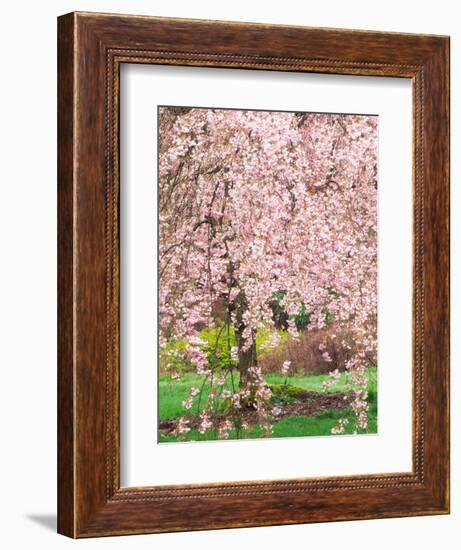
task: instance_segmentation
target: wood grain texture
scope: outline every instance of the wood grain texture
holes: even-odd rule
[[[204,529],[447,513],[449,509],[449,83],[449,41],[446,37],[112,15],[75,13],[59,17],[59,100],[58,135],[59,299],[58,524],[59,532],[72,537]],[[366,476],[133,488],[120,488],[119,399],[119,67],[124,62],[403,77],[413,79],[414,97],[414,239],[413,468],[411,472]]]
[[[73,455],[74,445],[74,386],[73,371],[74,367],[73,348],[73,313],[74,299],[73,276],[74,228],[73,219],[74,205],[73,201],[74,123],[73,119],[74,85],[73,57],[74,53],[74,18],[70,16],[58,20],[58,142],[59,150],[57,171],[58,177],[58,359],[58,506],[58,530],[71,536],[75,536],[74,523],[75,512],[74,503],[74,482],[75,464]]]

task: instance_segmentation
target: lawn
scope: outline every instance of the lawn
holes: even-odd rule
[[[349,434],[353,432],[354,421],[352,410],[348,408],[341,410],[333,409],[311,416],[291,416],[283,418],[274,424],[272,437],[286,437],[331,435],[331,428],[337,425],[339,418],[348,418],[349,422],[344,433]],[[197,414],[207,394],[207,389],[205,385],[202,401],[195,399],[193,408],[186,412],[182,406],[182,401],[187,398],[188,391],[193,386],[201,387],[203,383],[203,377],[195,374],[185,374],[180,381],[172,380],[167,376],[161,374],[159,384],[159,420],[166,420],[184,416]],[[323,383],[328,379],[328,375],[296,376],[287,377],[269,374],[265,376],[266,381],[270,386],[283,384],[287,383],[310,392],[324,393]],[[368,433],[377,433],[377,374],[375,368],[369,368],[368,373],[369,387],[369,428]],[[194,441],[217,440],[216,432],[210,431],[202,435],[196,430],[191,430],[186,436],[187,440]],[[338,383],[326,392],[346,392],[345,376],[341,375]],[[254,427],[248,431],[244,431],[241,437],[246,438],[256,438],[261,436],[261,431]],[[161,435],[159,442],[173,442],[178,440],[174,437]],[[235,439],[235,433],[230,432],[229,439]],[[234,378],[234,384],[238,385],[238,378]],[[230,390],[231,382],[228,382]]]

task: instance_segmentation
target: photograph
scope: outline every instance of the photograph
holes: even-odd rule
[[[377,304],[378,182],[378,115],[370,114],[299,112],[181,106],[159,106],[157,112],[158,164],[158,345],[158,386],[158,436],[158,443],[267,438],[377,434],[378,428]]]

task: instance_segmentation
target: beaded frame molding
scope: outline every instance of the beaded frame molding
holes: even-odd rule
[[[434,36],[86,13],[71,13],[58,18],[58,467],[58,532],[71,537],[89,537],[130,534],[449,513],[449,37]],[[121,63],[135,63],[397,77],[413,79],[413,223],[413,471],[379,475],[148,487],[120,487],[119,306],[119,84]]]

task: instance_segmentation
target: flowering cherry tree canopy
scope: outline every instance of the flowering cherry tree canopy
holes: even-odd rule
[[[262,416],[267,413],[267,401],[271,394],[259,370],[255,343],[258,330],[276,327],[271,302],[276,292],[287,317],[287,327],[292,338],[297,338],[298,330],[294,319],[303,309],[309,312],[308,330],[319,329],[329,322],[353,332],[357,351],[345,366],[356,395],[353,405],[360,427],[366,428],[365,370],[369,355],[376,347],[377,275],[377,117],[373,116],[164,107],[159,109],[159,275],[160,344],[169,363],[167,340],[174,339],[188,342],[182,352],[212,386],[211,400],[223,397],[219,385],[228,374],[238,369],[240,382],[228,398],[235,412],[255,389],[253,398]],[[223,330],[233,329],[238,343],[229,350],[229,368],[218,373],[210,363],[199,328],[216,326],[216,303],[223,304],[226,320]],[[204,409],[202,426],[205,431],[214,425],[208,412]],[[235,426],[230,416],[219,427],[224,435]],[[265,346],[278,346],[279,334],[274,330]],[[280,368],[283,373],[290,369],[286,362]],[[325,350],[323,359],[330,360]]]

